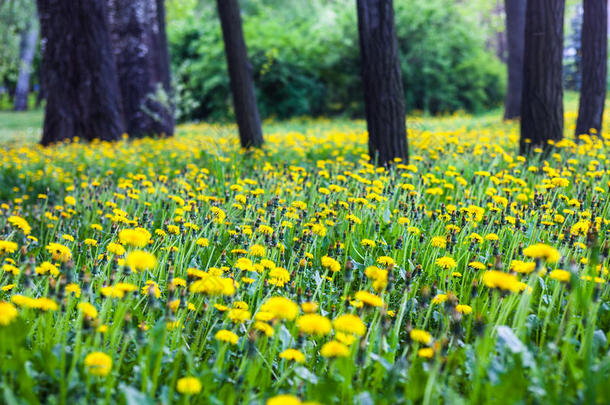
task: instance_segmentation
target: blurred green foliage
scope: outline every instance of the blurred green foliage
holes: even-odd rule
[[[32,23],[37,24],[36,6],[35,1],[29,0],[0,0],[0,94],[13,88],[16,84],[19,72],[20,62],[20,49],[21,33],[25,31]]]
[[[259,108],[262,116],[282,118],[305,115],[338,115],[359,116],[363,114],[356,11],[354,0],[319,1],[269,0],[241,0],[244,31],[256,84]],[[505,68],[496,57],[486,50],[487,29],[472,16],[472,7],[453,0],[403,0],[395,2],[396,23],[408,110],[421,110],[432,114],[460,110],[478,112],[501,103],[505,87]],[[213,2],[182,1],[170,0],[168,4],[168,31],[177,99],[177,109],[180,120],[225,119],[232,115],[232,106],[221,31]]]

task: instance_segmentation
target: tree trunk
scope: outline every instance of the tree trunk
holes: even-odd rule
[[[99,139],[104,140],[114,140],[119,139],[124,130],[121,114],[120,96],[117,77],[106,16],[106,8],[104,2],[89,0],[37,0],[40,19],[41,35],[43,46],[43,79],[47,98],[42,141],[43,145],[77,137],[87,140]]]
[[[562,74],[563,38],[563,25],[565,0],[528,0],[526,17],[521,121],[520,153],[524,154],[534,147],[547,147],[550,140],[560,140],[563,136],[563,97]]]
[[[263,143],[261,122],[256,102],[252,68],[248,58],[246,44],[244,38],[238,0],[217,0],[217,6],[223,34],[228,69],[236,119],[242,147],[260,147]]]
[[[359,38],[360,36],[361,70],[366,114],[369,137],[369,153],[372,160],[376,160],[378,165],[386,165],[399,158],[406,163],[408,158],[405,116],[405,104],[394,19],[393,0],[357,0]]]
[[[23,45],[20,60],[19,74],[16,89],[14,108],[15,111],[23,111],[28,109],[28,100],[30,85],[30,77],[32,69],[32,64],[38,40],[38,28],[36,23],[31,23],[27,30],[22,33],[22,39]]]
[[[493,32],[489,36],[488,43],[488,47],[497,57],[502,63],[507,63],[508,55],[507,32],[499,27],[497,29],[493,28]],[[506,14],[505,5],[506,0],[496,0],[496,5],[490,12],[489,18],[485,19],[485,23],[490,25],[491,27],[495,27],[494,21],[501,18]]]
[[[140,137],[150,135],[172,136],[174,131],[173,107],[171,101],[171,91],[169,59],[165,29],[165,19],[164,4],[162,0],[107,0],[112,39],[119,78],[119,82],[123,104],[126,129],[130,137]]]
[[[506,24],[506,31],[508,46],[508,59],[507,63],[508,73],[507,93],[506,94],[504,119],[514,119],[520,117],[523,76],[523,61],[526,9],[527,0],[505,0]]]
[[[173,95],[172,91],[171,80],[170,57],[167,38],[166,27],[165,0],[156,0],[157,14],[157,23],[159,28],[158,32],[157,41],[158,46],[155,48],[159,51],[155,53],[157,57],[160,77],[164,88],[171,95]],[[172,119],[173,117],[173,109],[172,111]]]
[[[584,11],[581,37],[582,45],[582,75],[579,110],[575,135],[587,134],[592,133],[600,136],[601,132],[606,92],[607,60],[607,38],[608,32],[607,15],[607,0],[584,0]]]

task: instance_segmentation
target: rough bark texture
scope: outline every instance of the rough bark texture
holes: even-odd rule
[[[507,94],[506,92],[504,119],[514,119],[520,117],[523,76],[523,62],[526,7],[527,0],[505,0],[506,26],[506,31],[508,46],[508,58],[507,63],[508,73]]]
[[[104,2],[92,0],[37,0],[39,14],[43,52],[42,70],[47,99],[42,140],[43,145],[77,137],[87,140],[99,139],[104,140],[117,140],[124,131],[124,127],[121,114],[120,94],[106,15],[106,8]]]
[[[173,107],[171,101],[171,91],[169,59],[165,29],[165,19],[164,4],[162,0],[106,0],[108,5],[110,26],[115,57],[117,65],[127,133],[132,137],[140,137],[150,135],[172,136],[174,131]]]
[[[369,136],[369,152],[371,159],[376,160],[379,165],[385,165],[392,162],[396,158],[401,158],[405,163],[408,159],[404,95],[395,29],[393,4],[392,0],[357,0],[359,38],[360,36],[361,68],[367,124]]]
[[[608,13],[607,0],[584,0],[584,6],[583,23],[581,36],[582,48],[582,75],[579,110],[575,133],[575,136],[592,133],[601,134],[605,98],[606,94],[607,58]]]
[[[252,67],[249,61],[243,33],[238,0],[217,0],[217,6],[223,34],[228,69],[236,119],[242,147],[260,147],[263,143],[262,128],[255,95]]]
[[[523,82],[521,117],[521,129],[520,152],[527,153],[531,147],[541,147],[546,148],[549,140],[560,140],[563,136],[563,98],[562,75],[563,35],[563,25],[565,0],[528,0],[526,17]]]
[[[30,78],[32,70],[32,64],[38,40],[38,25],[35,23],[31,23],[29,29],[22,33],[22,51],[20,57],[19,75],[16,87],[14,107],[14,111],[23,111],[28,109],[28,98],[30,87]]]

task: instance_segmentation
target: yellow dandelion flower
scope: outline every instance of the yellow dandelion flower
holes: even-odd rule
[[[118,256],[122,256],[125,252],[125,248],[120,244],[116,243],[109,243],[107,247],[107,251]]]
[[[554,270],[549,273],[549,277],[555,280],[562,282],[568,282],[571,280],[571,276],[572,276],[570,272],[565,270],[557,269],[558,270]]]
[[[430,359],[431,358],[434,356],[434,350],[431,348],[420,348],[417,353],[419,357]]]
[[[432,337],[430,333],[424,330],[420,329],[413,329],[410,333],[410,337],[413,341],[424,344],[428,344],[432,341]]]
[[[305,355],[300,351],[296,349],[287,349],[282,352],[281,352],[279,356],[280,358],[292,361],[299,363],[301,363],[305,361]]]
[[[0,240],[0,254],[10,254],[15,252],[18,248],[18,247],[17,243],[10,241],[8,241]]]
[[[0,301],[0,326],[6,326],[13,322],[18,316],[18,311],[12,304],[8,302]]]
[[[250,247],[249,252],[252,256],[259,257],[264,257],[266,254],[266,250],[264,246],[257,244],[255,244]]]
[[[392,267],[395,263],[394,259],[388,256],[381,256],[377,258],[376,262],[381,265],[388,267]]]
[[[457,312],[458,312],[465,315],[471,314],[473,310],[472,307],[468,305],[458,304],[455,308]]]
[[[457,262],[452,258],[448,256],[444,256],[437,259],[436,258],[435,264],[443,269],[447,270],[455,268],[457,266]]]
[[[436,236],[431,239],[431,245],[434,247],[441,248],[445,248],[447,243],[447,240],[445,236]]]
[[[96,319],[98,315],[98,311],[97,310],[92,304],[86,302],[82,302],[77,305],[77,306],[80,311],[87,317],[91,319]]]
[[[332,258],[327,256],[323,256],[321,259],[321,263],[324,268],[328,268],[331,272],[337,272],[341,270],[341,264],[336,260]]]
[[[317,302],[305,302],[301,304],[301,309],[306,313],[314,313],[318,311],[319,305]]]
[[[155,267],[157,263],[156,257],[152,254],[144,251],[133,251],[128,254],[124,263],[129,267],[135,272],[149,270]]]
[[[194,377],[183,377],[178,380],[176,388],[179,393],[187,395],[191,395],[198,394],[202,390],[202,386],[201,382],[198,378]]]
[[[348,347],[344,344],[334,340],[325,343],[320,350],[320,354],[324,357],[330,358],[335,357],[345,357],[349,355],[350,351]]]
[[[376,246],[376,242],[372,240],[368,239],[363,239],[361,240],[361,244],[364,248],[365,247],[375,248]]]
[[[221,342],[229,343],[235,346],[238,342],[239,336],[234,333],[228,330],[222,329],[224,330],[219,330],[215,335],[215,339]]]
[[[17,216],[11,216],[8,218],[8,222],[13,226],[21,230],[25,235],[29,235],[31,232],[31,227],[25,219],[21,217]]]
[[[483,274],[483,283],[488,287],[492,288],[496,288],[507,291],[516,292],[520,291],[520,283],[518,279],[513,275],[506,273],[498,271],[488,271]]]
[[[331,332],[331,328],[332,328],[330,320],[323,316],[318,314],[306,314],[297,319],[297,326],[301,333],[320,336],[327,335]]]
[[[134,229],[124,229],[119,232],[119,239],[121,244],[130,246],[135,247],[139,247],[141,248],[147,246],[151,237],[150,232],[143,228],[136,228]]]
[[[528,247],[523,250],[523,254],[528,257],[536,259],[542,259],[549,263],[557,263],[561,256],[558,250],[550,246],[545,244],[539,243],[540,244],[535,244]]]
[[[349,333],[360,336],[364,335],[366,332],[366,327],[363,321],[357,315],[349,314],[345,314],[340,316],[333,320],[333,326],[336,331],[342,332]]]
[[[355,295],[356,300],[360,301],[370,306],[376,307],[380,307],[384,305],[383,300],[378,296],[373,294],[366,291],[358,291]]]
[[[72,254],[69,248],[61,244],[55,243],[50,243],[46,246],[46,250],[51,254],[53,260],[61,262],[66,262],[72,259]]]
[[[112,361],[111,357],[106,354],[102,352],[94,352],[87,355],[84,361],[85,367],[90,374],[103,377],[109,374],[111,370],[112,366]]]
[[[301,405],[302,403],[299,399],[299,398],[292,395],[278,395],[271,398],[270,398],[266,401],[266,405]]]

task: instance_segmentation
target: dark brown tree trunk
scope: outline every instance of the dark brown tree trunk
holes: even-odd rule
[[[114,140],[119,139],[124,130],[116,68],[112,52],[110,35],[106,18],[106,8],[104,2],[89,0],[37,0],[43,47],[43,58],[42,62],[43,78],[47,98],[43,132],[41,143],[47,145],[60,141],[77,137],[86,140]]]
[[[395,28],[393,0],[357,0],[359,38],[360,36],[361,70],[368,132],[369,136],[369,153],[372,159],[380,165],[387,165],[399,157],[404,162],[408,161],[404,94]]]
[[[521,116],[521,128],[520,153],[524,154],[534,147],[546,148],[550,140],[557,141],[563,137],[563,97],[562,74],[563,36],[563,27],[565,0],[528,0],[527,5],[525,33],[524,64]]]
[[[19,74],[16,89],[14,107],[14,111],[23,111],[28,109],[28,99],[30,87],[30,79],[32,68],[32,64],[38,40],[38,25],[32,21],[27,30],[22,33],[22,51],[20,57],[20,61]]]
[[[255,94],[252,67],[248,58],[246,45],[243,33],[239,5],[237,0],[217,0],[217,6],[223,34],[228,69],[236,119],[242,147],[260,147],[263,143],[262,129]]]
[[[127,133],[132,137],[139,137],[151,135],[172,136],[174,131],[173,107],[171,101],[171,91],[169,59],[165,29],[165,14],[163,0],[107,0],[114,52],[117,65]]]
[[[607,81],[607,45],[608,26],[607,22],[608,14],[607,0],[584,0],[584,6],[583,23],[581,36],[582,50],[582,75],[579,110],[575,133],[576,136],[590,133],[601,134]]]
[[[506,92],[504,119],[514,119],[520,117],[523,76],[523,60],[525,27],[526,9],[527,0],[505,0],[506,26],[506,31],[508,46],[508,58],[507,63],[508,73],[507,94]]]

